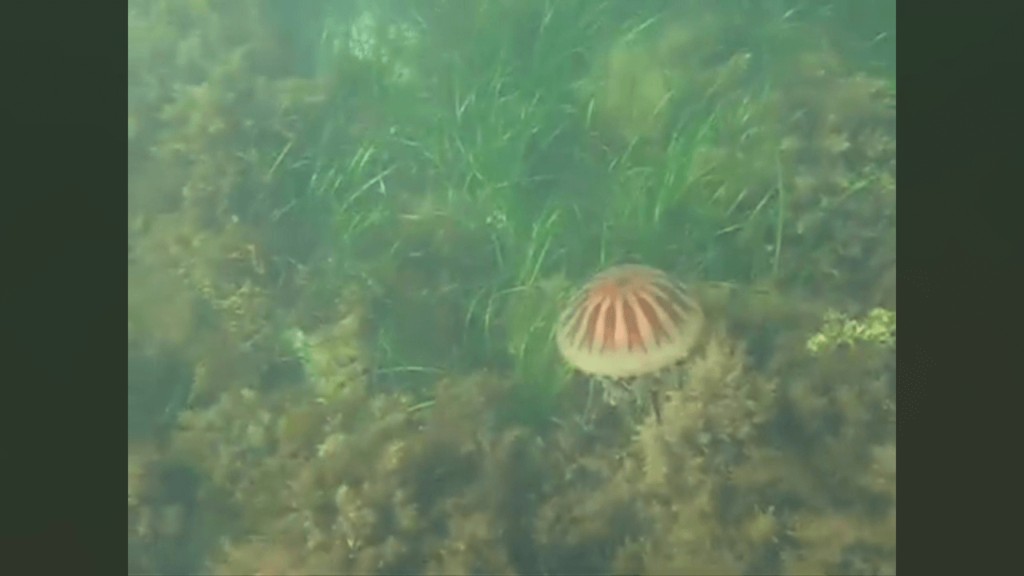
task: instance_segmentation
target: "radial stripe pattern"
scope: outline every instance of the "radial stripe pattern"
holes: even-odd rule
[[[622,378],[654,373],[686,359],[696,344],[704,327],[705,317],[699,306],[686,292],[683,286],[658,269],[638,265],[624,265],[609,269],[596,275],[573,297],[558,323],[556,337],[558,347],[565,360],[581,371],[603,377]]]

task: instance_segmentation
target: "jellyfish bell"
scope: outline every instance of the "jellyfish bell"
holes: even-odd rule
[[[644,391],[649,391],[656,417],[661,420],[658,387],[678,374],[675,369],[690,357],[698,346],[705,331],[705,316],[700,306],[687,292],[685,287],[660,270],[640,265],[620,265],[598,273],[573,296],[556,325],[556,343],[561,354],[568,364],[604,386],[606,402],[617,404],[625,394],[640,399]]]

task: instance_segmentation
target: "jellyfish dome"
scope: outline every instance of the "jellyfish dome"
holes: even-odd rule
[[[598,273],[575,294],[562,314],[556,327],[556,342],[561,355],[572,366],[582,372],[604,380],[627,380],[653,375],[684,362],[694,350],[704,329],[705,317],[699,305],[687,293],[685,287],[660,270],[640,265],[620,265]]]

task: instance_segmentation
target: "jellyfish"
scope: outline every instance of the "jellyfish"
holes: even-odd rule
[[[603,385],[605,401],[615,406],[625,398],[641,401],[647,391],[657,420],[661,422],[659,390],[666,383],[679,376],[678,368],[696,351],[705,329],[705,316],[700,306],[687,292],[686,287],[662,271],[646,266],[629,264],[613,267],[597,274],[575,293],[562,313],[555,329],[557,347],[565,361],[576,370],[590,377],[592,387],[595,382]]]

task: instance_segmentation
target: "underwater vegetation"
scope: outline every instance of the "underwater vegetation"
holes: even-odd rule
[[[289,11],[275,2],[141,0],[128,3],[128,540],[130,573],[187,574],[750,574],[893,574],[896,568],[895,64],[865,65],[886,29],[862,36],[833,19],[846,13],[769,3],[779,9],[750,10],[746,2],[455,1],[311,2]],[[659,368],[657,411],[609,401],[589,384],[647,375],[650,365]],[[574,299],[601,270],[656,270],[662,290],[626,283]],[[628,355],[593,354],[593,342],[626,344]],[[631,354],[642,348],[663,355],[653,365]],[[667,339],[650,346],[659,328]]]

